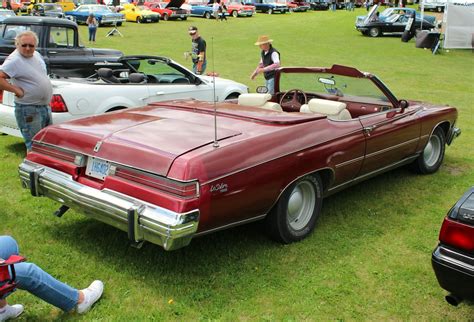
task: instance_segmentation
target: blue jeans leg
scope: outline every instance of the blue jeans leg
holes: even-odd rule
[[[78,290],[71,287],[66,284],[59,281],[34,264],[25,262],[14,265],[16,273],[16,281],[19,289],[25,290],[47,302],[67,312],[72,310],[76,305],[79,298],[79,294]],[[0,257],[7,258],[13,254],[18,254],[19,249],[15,240],[8,236],[0,236]]]
[[[48,106],[32,105],[27,105],[23,104],[15,103],[15,117],[19,128],[24,139],[27,150],[31,150],[33,137],[43,128],[51,124],[51,114],[50,110]]]
[[[96,35],[97,27],[89,27],[89,41],[95,41]]]
[[[268,94],[269,93],[273,95],[275,91],[274,90],[274,78],[269,78],[271,79],[266,80],[266,86],[268,90]]]

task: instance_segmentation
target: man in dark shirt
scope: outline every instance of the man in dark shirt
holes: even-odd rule
[[[274,94],[274,81],[275,71],[280,65],[280,53],[271,44],[273,40],[264,34],[263,36],[260,36],[255,44],[259,46],[261,50],[261,58],[259,63],[257,67],[253,73],[252,73],[251,77],[252,81],[258,74],[263,73],[266,81],[266,86],[269,94]]]
[[[199,35],[197,27],[191,26],[188,30],[189,35],[192,37],[192,52],[193,72],[198,75],[204,74],[206,67],[207,63],[206,56],[206,41]]]

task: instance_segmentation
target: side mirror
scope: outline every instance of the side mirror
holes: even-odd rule
[[[198,77],[195,77],[194,82],[195,85],[199,85],[202,84],[202,80]]]
[[[402,112],[409,106],[409,104],[407,100],[401,99],[403,100],[399,100],[399,108],[401,108]]]
[[[259,86],[256,88],[256,92],[262,94],[268,93],[268,88],[265,86]]]

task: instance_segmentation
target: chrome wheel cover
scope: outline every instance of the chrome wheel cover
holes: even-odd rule
[[[433,134],[430,138],[428,143],[423,151],[423,159],[426,165],[430,167],[433,167],[437,162],[441,153],[442,148],[441,143],[441,141],[439,137]]]
[[[306,227],[313,215],[314,210],[316,202],[316,194],[314,186],[311,182],[307,181],[302,181],[295,186],[289,197],[287,211],[287,218],[289,226],[294,230],[298,231]]]

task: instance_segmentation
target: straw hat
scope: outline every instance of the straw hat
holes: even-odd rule
[[[268,43],[272,43],[273,41],[273,40],[268,38],[270,37],[266,35],[263,35],[259,36],[256,43],[255,44],[256,46]]]

